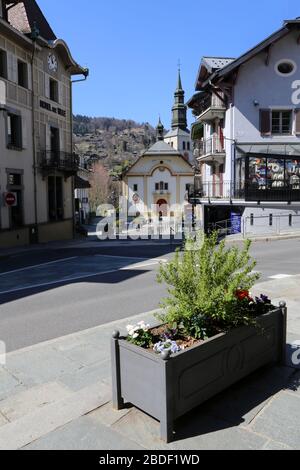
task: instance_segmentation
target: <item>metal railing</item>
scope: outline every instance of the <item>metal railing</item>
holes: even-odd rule
[[[224,153],[225,155],[224,140],[217,135],[213,135],[207,139],[196,141],[195,146],[195,156],[198,158],[209,155],[223,154]]]
[[[55,169],[59,171],[65,171],[75,173],[79,170],[79,157],[75,153],[71,153],[59,151],[44,150],[38,153],[38,166],[44,170],[50,169],[48,170],[53,170]]]
[[[239,182],[222,181],[208,182],[200,182],[199,179],[195,179],[195,184],[190,186],[189,195],[189,200],[198,199],[225,199],[229,200],[234,199],[242,199],[248,201],[285,202],[300,201],[300,190],[299,185],[290,184],[286,182],[282,187],[277,187],[265,185],[259,185],[255,182],[247,180]]]

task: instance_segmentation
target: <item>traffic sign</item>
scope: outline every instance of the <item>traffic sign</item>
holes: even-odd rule
[[[8,206],[12,207],[17,205],[17,198],[16,193],[15,193],[10,192],[5,194],[5,201],[7,205]]]

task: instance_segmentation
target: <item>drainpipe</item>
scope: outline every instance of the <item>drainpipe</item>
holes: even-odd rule
[[[73,91],[72,87],[74,83],[82,82],[87,80],[89,74],[89,70],[87,68],[84,74],[84,78],[75,80],[70,80],[70,112],[71,134],[71,151],[73,155],[73,105],[72,107],[73,101]],[[75,178],[76,177],[72,176],[72,205],[73,227],[73,237],[74,239],[76,234],[75,217]]]
[[[36,41],[39,35],[39,31],[34,23],[33,31],[32,29],[31,37],[33,45],[31,60],[31,97],[32,119],[32,135],[33,157],[33,165],[34,187],[34,210],[36,241],[38,242],[38,220],[37,197],[37,173],[36,150],[36,144],[35,121],[35,104],[34,81],[34,60],[36,49]]]

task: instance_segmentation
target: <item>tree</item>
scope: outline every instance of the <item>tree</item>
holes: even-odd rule
[[[99,162],[95,162],[92,167],[92,172],[89,180],[91,187],[89,191],[90,204],[92,212],[97,212],[98,207],[102,205],[108,204],[112,204],[114,207],[118,207],[118,202],[120,191],[118,182],[113,181],[105,167]]]

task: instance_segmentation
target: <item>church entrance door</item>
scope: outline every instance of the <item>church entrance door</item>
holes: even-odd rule
[[[158,207],[159,218],[163,217],[167,217],[168,215],[168,204],[166,200],[164,199],[159,199],[156,204]]]

